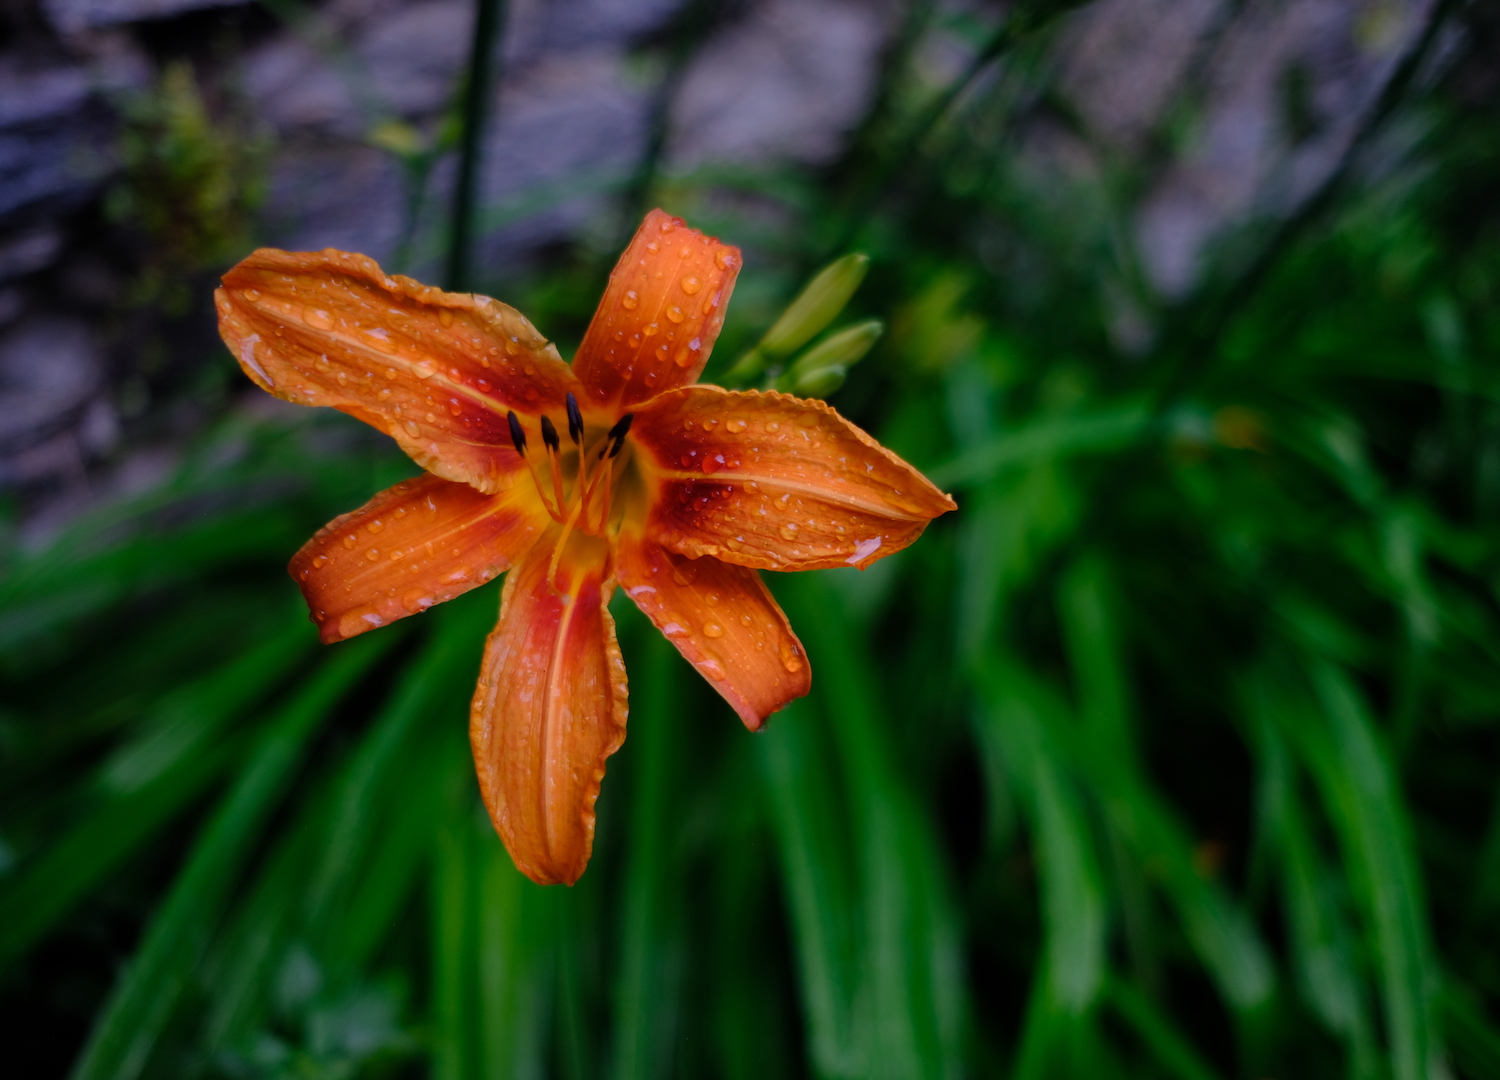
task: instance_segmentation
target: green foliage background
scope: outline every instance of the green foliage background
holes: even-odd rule
[[[709,382],[754,341],[808,273],[844,249],[870,253],[871,275],[844,318],[885,317],[890,332],[833,400],[961,501],[913,547],[867,570],[770,577],[815,667],[814,690],[754,737],[627,604],[617,605],[631,686],[630,737],[605,779],[595,859],[578,887],[539,889],[515,872],[479,806],[466,740],[467,702],[499,584],[349,644],[321,649],[283,564],[313,529],[413,470],[393,449],[346,417],[243,410],[225,417],[160,489],[95,511],[40,549],[6,545],[0,592],[0,992],[16,1075],[103,1077],[892,1077],[1444,1078],[1500,1076],[1500,786],[1500,367],[1500,124],[1409,59],[1336,176],[1294,218],[1247,225],[1185,301],[1144,306],[1152,343],[1137,355],[1113,346],[1103,312],[1133,271],[1116,241],[1142,180],[1130,162],[1089,191],[1036,191],[1015,163],[1015,117],[1044,98],[1055,9],[1019,7],[956,85],[923,92],[898,52],[850,155],[826,174],[645,176],[624,190],[622,220],[657,202],[752,252]],[[487,283],[565,345],[578,340],[614,251],[585,250],[531,281]],[[1433,16],[1460,24],[1475,13],[1449,4]]]

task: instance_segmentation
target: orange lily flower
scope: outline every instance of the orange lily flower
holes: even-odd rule
[[[907,464],[820,401],[694,384],[713,347],[741,261],[739,251],[653,210],[622,255],[571,367],[518,311],[484,296],[450,293],[382,272],[373,260],[357,254],[257,251],[226,274],[216,296],[222,336],[251,380],[288,402],[338,408],[389,434],[425,471],[325,526],[294,556],[289,566],[326,644],[353,637],[462,594],[508,570],[498,624],[488,640],[471,712],[471,738],[483,801],[517,866],[537,883],[575,882],[588,863],[605,760],[625,739],[626,676],[607,604],[617,584],[753,729],[811,687],[805,650],[756,571],[862,566],[905,547],[954,502]]]

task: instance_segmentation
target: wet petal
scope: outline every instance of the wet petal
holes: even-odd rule
[[[496,828],[519,869],[538,883],[574,882],[582,873],[590,856],[595,822],[594,806],[608,758],[625,740],[626,678],[607,604],[613,589],[606,544],[575,532],[551,582],[547,567],[558,531],[550,530],[506,581],[499,623],[488,641],[471,713],[471,738],[481,791]]]
[[[722,326],[723,316],[741,264],[740,250],[697,231],[660,210],[650,212],[616,266],[572,367],[587,389],[587,398],[596,408],[618,413],[663,391],[693,383],[701,372]]]
[[[699,385],[663,395],[637,410],[631,436],[650,496],[647,534],[672,551],[691,556],[710,555],[741,566],[793,570],[849,565],[863,567],[912,543],[931,519],[956,507],[953,502],[910,466],[820,401],[805,401],[774,392],[735,392]]]
[[[501,489],[520,464],[506,423],[509,409],[531,417],[546,411],[562,418],[566,393],[581,389],[552,346],[516,310],[486,297],[448,293],[405,278],[386,276],[372,259],[343,252],[293,253],[263,248],[230,270],[216,294],[221,335],[247,375],[263,389],[293,403],[332,406],[360,418],[393,437],[412,458],[430,472],[492,492]]]
[[[617,554],[616,574],[623,590],[683,655],[735,709],[749,729],[758,730],[769,715],[810,690],[811,674],[804,650],[757,571],[706,557],[694,560],[670,552],[651,541],[622,534]]]
[[[516,485],[500,495],[487,495],[470,486],[426,474],[388,488],[360,509],[340,517],[318,531],[291,560],[288,571],[301,588],[325,644],[346,639],[452,599],[508,570],[535,542],[550,520],[531,485]]]

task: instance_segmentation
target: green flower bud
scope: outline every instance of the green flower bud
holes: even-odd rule
[[[804,397],[823,398],[837,390],[845,381],[847,374],[847,368],[841,365],[831,365],[797,373],[792,379],[791,392]]]
[[[859,286],[867,272],[869,257],[861,253],[851,253],[835,261],[814,276],[762,339],[758,350],[772,360],[790,355],[824,329],[842,310]]]
[[[834,367],[848,368],[862,358],[880,338],[883,332],[883,323],[877,319],[872,319],[854,325],[831,335],[814,346],[797,359],[790,372],[794,378],[800,378],[803,373]]]

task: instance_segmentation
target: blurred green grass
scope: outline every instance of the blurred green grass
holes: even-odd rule
[[[1040,65],[1017,62],[968,97],[906,94],[894,60],[876,111],[842,167],[827,175],[658,178],[650,194],[754,252],[709,382],[768,327],[800,278],[845,247],[871,254],[870,276],[846,318],[883,317],[891,330],[834,398],[839,408],[958,495],[962,509],[871,570],[770,577],[814,664],[814,690],[753,737],[627,604],[616,605],[631,684],[630,737],[605,779],[595,861],[575,889],[539,889],[516,873],[479,808],[465,736],[466,706],[497,585],[365,639],[322,650],[282,567],[307,534],[413,468],[343,416],[234,413],[188,451],[175,477],[145,495],[97,509],[39,547],[6,541],[0,601],[0,994],[19,1075],[250,1077],[934,1077],[1500,1077],[1499,803],[1500,319],[1500,127],[1431,86],[1389,103],[1408,129],[1371,167],[1347,169],[1296,219],[1248,231],[1189,298],[1147,310],[1154,334],[1143,356],[1112,345],[1104,312],[1122,274],[1107,239],[1123,207],[1042,204],[1007,165],[1008,127]],[[586,253],[539,278],[493,286],[566,345],[582,332],[607,263]],[[1045,44],[1045,10],[1026,8],[1000,45],[1023,60]],[[721,197],[732,182],[782,212],[784,230]]]

